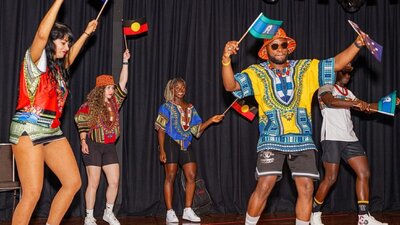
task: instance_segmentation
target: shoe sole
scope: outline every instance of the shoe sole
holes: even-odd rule
[[[182,217],[182,219],[192,222],[201,222],[201,220],[191,220],[188,218]]]

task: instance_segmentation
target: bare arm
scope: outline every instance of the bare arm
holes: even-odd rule
[[[72,64],[80,52],[83,46],[92,33],[96,30],[98,23],[96,20],[93,20],[89,22],[85,30],[79,38],[73,45],[70,49],[68,53],[67,59],[65,63],[66,63],[66,68],[67,68],[72,65]]]
[[[335,62],[334,71],[336,72],[341,70],[349,63],[350,63],[357,54],[360,51],[361,47],[365,45],[364,41],[363,41],[365,37],[365,34],[362,34],[362,36],[358,36],[356,40],[348,47],[344,50],[335,56]]]
[[[206,128],[210,126],[211,124],[215,123],[219,123],[224,117],[224,115],[222,114],[220,115],[215,115],[211,117],[205,122],[200,125],[199,132],[200,134],[204,132]]]
[[[222,74],[223,84],[225,88],[226,91],[235,91],[240,90],[240,87],[238,83],[234,78],[234,73],[231,64],[231,60],[230,56],[233,54],[236,55],[238,50],[239,50],[237,41],[229,41],[225,46],[222,59]]]
[[[53,4],[46,14],[43,18],[39,25],[38,29],[35,35],[34,39],[30,48],[30,52],[32,60],[35,64],[37,64],[44,49],[48,40],[51,30],[55,22],[58,13],[63,3],[63,0],[55,0]]]
[[[80,136],[81,150],[83,154],[89,154],[89,149],[86,141],[87,133],[88,132],[82,132],[79,134]]]
[[[119,85],[123,91],[124,89],[125,91],[126,84],[128,80],[128,63],[130,58],[130,54],[128,49],[126,49],[123,55],[123,63],[120,75],[119,81]]]
[[[165,135],[165,131],[161,129],[158,129],[157,133],[158,133],[159,152],[160,155],[159,156],[160,161],[164,163],[166,162],[166,154],[164,149]]]
[[[328,93],[324,93],[321,97],[322,100],[328,107],[333,108],[352,108],[361,111],[368,111],[369,104],[368,103],[358,99],[354,100],[346,100],[335,98],[334,97],[330,92],[326,92]]]

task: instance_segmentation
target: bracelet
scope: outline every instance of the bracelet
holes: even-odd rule
[[[85,33],[88,37],[92,36],[90,34],[85,31],[84,30],[84,35]]]
[[[359,49],[360,49],[364,46],[358,44],[356,43],[358,42],[353,42],[356,48],[357,47]]]
[[[82,138],[81,140],[80,138],[81,142],[83,141],[86,141],[86,138]]]
[[[231,64],[231,60],[230,60],[226,63],[225,64],[223,60],[221,60],[221,62],[223,66],[227,66]]]
[[[130,62],[124,62],[121,64],[126,65],[130,64],[128,63]]]

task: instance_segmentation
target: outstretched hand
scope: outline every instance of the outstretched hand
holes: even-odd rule
[[[353,107],[360,109],[358,110],[365,112],[363,111],[368,111],[370,110],[369,105],[368,103],[360,100],[356,100],[357,104],[356,103]]]
[[[123,62],[128,62],[128,60],[129,60],[131,56],[129,51],[127,48],[123,54]]]
[[[94,32],[95,32],[96,29],[98,24],[98,21],[94,20],[93,20],[89,22],[85,30],[85,34],[86,33],[90,35]]]
[[[236,55],[239,49],[238,44],[238,42],[236,41],[230,41],[226,43],[223,53],[223,57],[228,58],[233,54],[234,55]]]
[[[214,123],[218,123],[223,120],[224,116],[225,115],[222,114],[218,115],[213,115],[215,116],[211,117],[211,121]]]

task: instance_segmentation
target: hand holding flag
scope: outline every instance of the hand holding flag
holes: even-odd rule
[[[348,21],[349,23],[359,36],[364,36],[360,34],[365,34],[364,43],[365,41],[366,46],[368,49],[379,62],[381,62],[381,60],[383,48],[382,46],[373,40],[365,33],[361,30],[357,24],[349,20]]]

